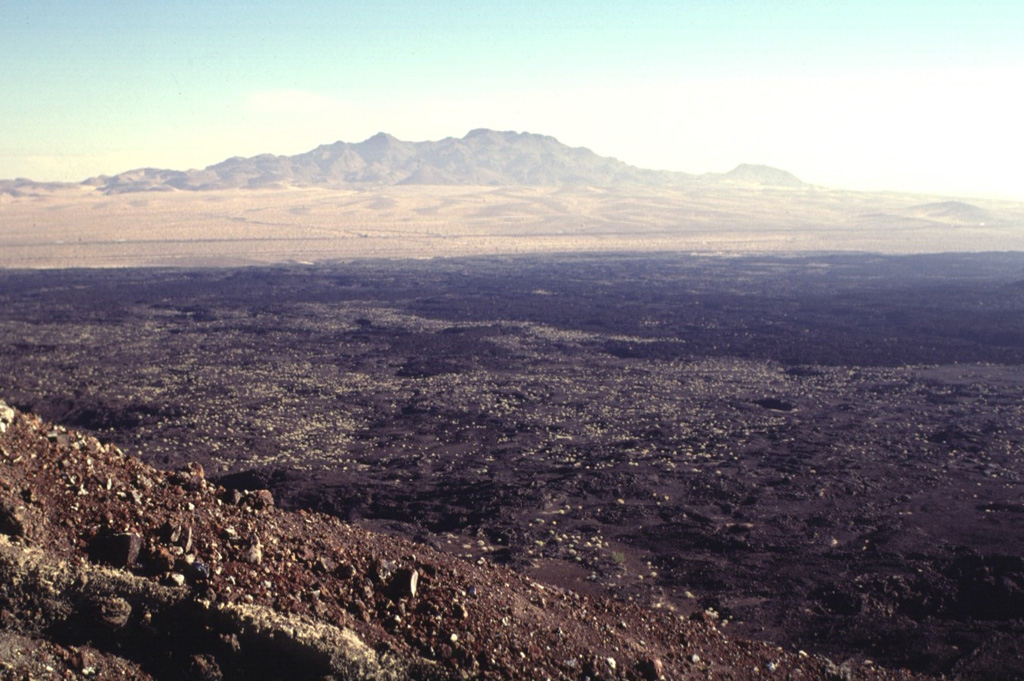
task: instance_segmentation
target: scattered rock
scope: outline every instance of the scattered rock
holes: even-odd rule
[[[195,491],[203,488],[205,481],[205,472],[203,466],[198,462],[193,461],[187,463],[176,471],[172,479],[177,484],[189,491]]]
[[[168,521],[164,526],[162,533],[165,541],[171,544],[181,548],[183,553],[187,553],[192,550],[193,540],[193,530],[190,525],[174,524]]]
[[[93,652],[87,649],[78,649],[71,655],[70,662],[73,668],[82,673],[83,676],[90,676],[96,674],[97,657]]]
[[[15,410],[2,401],[0,401],[0,433],[5,433],[9,425],[12,424],[15,416]]]
[[[824,673],[826,681],[852,681],[854,677],[853,671],[847,664],[837,665],[832,660],[826,660],[825,665]]]
[[[102,653],[74,665],[43,667],[19,667],[13,678],[150,678],[130,671],[137,660],[157,679],[221,680],[225,678],[419,679],[484,678],[681,678],[691,671],[710,671],[723,664],[739,670],[765,669],[769,653],[805,678],[817,678],[822,662],[759,644],[727,645],[712,626],[718,614],[708,608],[699,623],[665,611],[650,611],[539,585],[502,567],[465,561],[312,513],[287,513],[263,502],[264,512],[252,513],[260,493],[248,493],[239,507],[211,496],[186,494],[189,476],[154,471],[108,447],[89,459],[42,438],[42,444],[17,461],[5,459],[0,494],[8,503],[7,517],[29,512],[40,537],[29,544],[0,535],[0,677],[8,678],[2,638],[11,630],[50,637],[71,636],[131,658],[127,664]],[[124,491],[125,481],[150,480],[142,509]],[[69,495],[66,481],[70,476],[96,490],[87,496]],[[687,669],[686,659],[700,660],[696,652],[709,660],[705,668]],[[858,678],[897,679],[858,671]],[[31,507],[20,505],[31,489]],[[739,673],[736,681],[752,681],[752,676]]]
[[[181,470],[186,473],[191,477],[200,480],[205,480],[205,471],[201,463],[193,461],[186,464]]]
[[[223,674],[213,655],[194,655],[190,660],[187,672],[189,681],[221,681],[223,678]]]
[[[270,490],[262,489],[255,492],[252,497],[252,506],[257,509],[263,510],[273,508],[274,506],[274,499]]]
[[[244,551],[242,554],[242,560],[249,563],[256,565],[262,564],[263,558],[263,553],[262,546],[258,538],[254,536],[250,538],[250,544]]]
[[[153,572],[160,573],[168,572],[173,569],[176,561],[175,557],[165,546],[158,546],[150,554],[148,560],[148,566]]]

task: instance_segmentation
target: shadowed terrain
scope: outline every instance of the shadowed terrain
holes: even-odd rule
[[[713,608],[737,636],[757,636],[841,660],[870,660],[968,679],[1018,678],[1024,671],[1019,643],[1024,609],[1024,473],[1020,466],[1024,396],[1024,257],[1019,254],[737,256],[605,255],[398,261],[240,269],[5,272],[0,277],[0,393],[17,406],[98,434],[164,468],[198,459],[226,488],[270,488],[282,506],[320,509],[362,525],[410,537],[458,557],[504,563],[543,581],[685,615]]]

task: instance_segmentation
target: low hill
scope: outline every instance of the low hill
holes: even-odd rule
[[[764,186],[789,187],[796,187],[805,186],[805,183],[800,180],[793,174],[783,170],[764,165],[754,164],[741,164],[732,170],[722,175],[720,179],[726,182]]]
[[[908,211],[916,217],[952,222],[969,223],[984,223],[993,219],[992,215],[986,210],[975,205],[960,201],[950,200],[923,204],[910,207]]]

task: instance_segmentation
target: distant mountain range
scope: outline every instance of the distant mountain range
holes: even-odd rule
[[[503,185],[682,186],[714,184],[795,187],[805,184],[786,171],[766,166],[744,164],[727,173],[697,175],[637,168],[613,158],[599,156],[587,148],[565,146],[553,137],[535,134],[476,129],[460,139],[450,137],[439,141],[407,142],[382,132],[360,143],[335,142],[292,157],[264,154],[249,158],[234,157],[201,170],[182,171],[150,168],[135,169],[112,176],[98,176],[82,182],[107,194],[146,191],[280,188],[295,186],[341,187],[375,185]],[[52,187],[54,183],[36,183],[26,180],[0,181],[0,192],[17,193],[19,189]]]

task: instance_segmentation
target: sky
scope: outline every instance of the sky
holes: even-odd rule
[[[642,167],[699,173],[727,171],[739,163],[763,163],[788,170],[809,183],[846,188],[1024,199],[1024,4],[1017,0],[819,1],[689,0],[634,2],[555,0],[414,2],[286,0],[238,2],[150,0],[0,0],[0,178],[71,181],[140,167],[201,168],[232,156],[300,153],[325,143],[361,141],[382,130],[410,142],[460,136],[480,127],[540,133]]]

